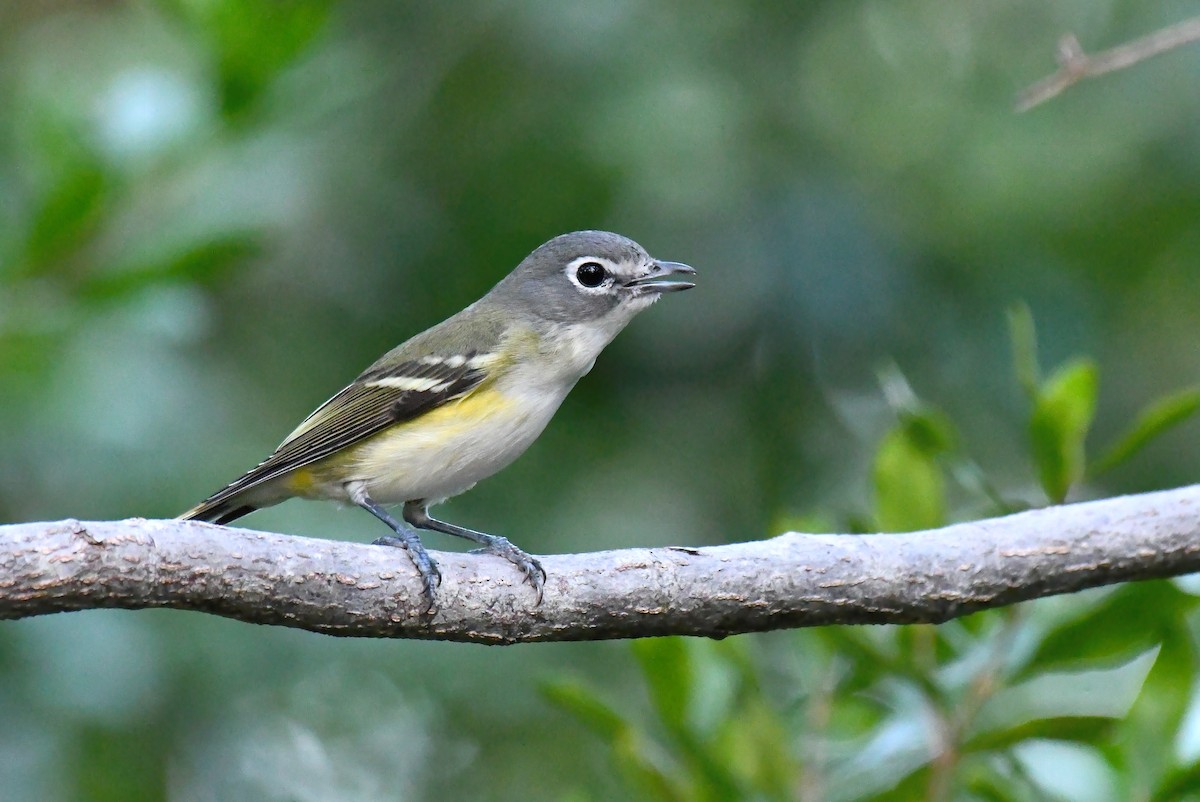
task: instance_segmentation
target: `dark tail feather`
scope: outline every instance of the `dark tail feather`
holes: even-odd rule
[[[256,510],[257,507],[245,504],[239,504],[234,499],[216,500],[211,499],[202,502],[178,517],[178,520],[199,520],[224,525],[240,518]]]

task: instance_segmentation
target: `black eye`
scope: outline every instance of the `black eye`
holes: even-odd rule
[[[603,266],[596,262],[586,262],[578,267],[576,273],[577,279],[582,286],[589,288],[594,288],[600,286],[608,276],[608,272]]]

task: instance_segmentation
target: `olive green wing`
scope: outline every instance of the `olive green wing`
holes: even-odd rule
[[[393,425],[411,420],[446,403],[467,396],[487,378],[491,356],[468,353],[449,356],[428,356],[370,369],[311,414],[266,460],[180,517],[226,523],[252,511],[255,507],[238,499],[246,492],[297,469],[324,459]]]

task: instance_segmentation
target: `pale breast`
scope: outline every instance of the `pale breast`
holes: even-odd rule
[[[528,448],[544,429],[565,396],[565,391],[533,394],[505,392],[494,388],[487,388],[425,414],[415,421],[397,425],[356,446],[343,464],[348,468],[349,483],[362,482],[371,497],[382,504],[421,499],[436,501],[456,495],[507,466]]]

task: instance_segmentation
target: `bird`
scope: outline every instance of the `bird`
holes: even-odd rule
[[[476,531],[432,517],[428,508],[463,492],[512,463],[538,438],[571,389],[592,367],[599,354],[632,319],[666,294],[693,288],[693,283],[668,278],[697,273],[689,264],[654,259],[637,242],[613,232],[586,230],[556,236],[535,249],[485,295],[456,314],[390,350],[302,421],[264,461],[178,517],[226,525],[252,512],[295,497],[339,502],[364,508],[392,530],[373,544],[405,549],[420,578],[426,614],[436,613],[436,589],[443,577],[436,562],[425,549],[417,530],[435,531],[474,541],[481,551],[507,559],[518,568],[541,604],[546,574],[539,561],[501,536]],[[399,521],[386,506],[402,504]]]

